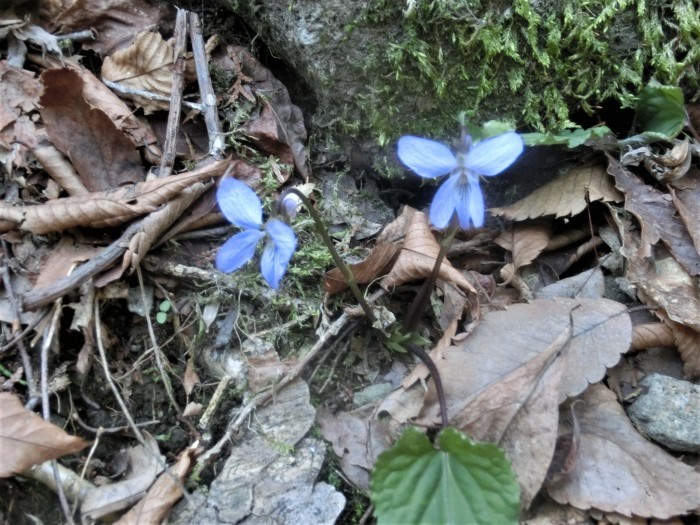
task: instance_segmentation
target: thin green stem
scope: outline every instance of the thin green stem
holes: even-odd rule
[[[376,318],[369,305],[365,299],[356,282],[353,274],[335,249],[334,244],[328,233],[327,229],[322,219],[308,198],[296,188],[288,188],[280,198],[282,202],[286,193],[292,193],[300,199],[308,211],[315,223],[317,232],[320,234],[324,243],[328,249],[337,267],[341,272],[347,284],[357,300],[370,323],[375,324]]]

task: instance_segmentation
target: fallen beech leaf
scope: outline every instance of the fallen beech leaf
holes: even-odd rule
[[[603,297],[605,289],[604,277],[601,269],[597,267],[585,271],[571,277],[566,278],[542,288],[535,293],[535,297],[539,298],[552,297],[586,298],[595,299]]]
[[[581,509],[593,508],[629,516],[665,519],[692,511],[700,506],[700,475],[695,470],[646,440],[635,430],[613,392],[602,385],[592,385],[582,397],[585,404],[576,408],[581,433],[579,447],[574,459],[575,468],[562,480],[547,486],[548,494],[557,502],[570,504]],[[561,408],[560,417],[562,421],[570,420],[568,404]]]
[[[557,436],[559,393],[564,361],[559,358],[572,336],[571,325],[565,327],[545,350],[481,391],[464,409],[451,420],[450,425],[461,430],[477,440],[497,443],[504,450],[512,465],[521,488],[521,505],[527,509],[544,482],[555,447]]]
[[[82,43],[82,49],[92,50],[103,56],[129,43],[132,39],[134,34],[141,30],[158,26],[169,14],[171,7],[165,4],[153,4],[143,0],[77,0],[59,16],[57,23],[61,28],[62,33],[93,28],[96,38]]]
[[[414,280],[427,279],[431,274],[440,248],[430,228],[427,217],[423,212],[416,212],[412,216],[405,235],[404,245],[396,262],[390,272],[381,282],[381,286],[386,289],[392,288]],[[463,274],[457,270],[445,259],[440,267],[439,278],[445,281],[454,283],[465,292],[477,293],[475,289]]]
[[[179,196],[184,189],[198,182],[220,175],[226,167],[227,161],[223,160],[211,164],[195,171],[131,185],[113,190],[57,199],[36,206],[14,207],[0,202],[0,218],[16,222],[22,230],[43,234],[80,226],[97,228],[110,227],[121,224],[137,216],[155,211],[163,204],[173,198]]]
[[[81,512],[83,520],[96,520],[102,517],[129,507],[141,499],[160,473],[164,471],[165,459],[160,453],[157,442],[152,436],[144,433],[145,445],[138,445],[128,450],[129,465],[127,474],[123,480],[114,483],[96,487],[86,494],[81,506]]]
[[[170,97],[172,92],[172,72],[174,52],[172,42],[166,42],[158,32],[143,31],[135,36],[133,42],[126,48],[120,50],[105,58],[101,72],[103,78],[134,89],[143,90],[165,97]],[[169,109],[170,102],[157,100],[147,99],[138,95],[121,93],[122,97],[128,98],[142,108],[147,115],[156,111]]]
[[[546,215],[553,215],[560,217],[578,214],[586,208],[588,201],[618,202],[622,200],[622,195],[613,185],[604,168],[599,165],[587,165],[574,168],[564,175],[541,187],[525,198],[507,207],[494,208],[490,210],[492,214],[512,220],[520,221],[530,218],[534,218]]]
[[[638,219],[641,227],[641,237],[643,242],[639,245],[638,257],[651,257],[651,247],[661,239],[677,260],[690,275],[695,276],[700,274],[700,256],[685,225],[677,215],[671,196],[645,184],[613,158],[609,157],[609,163],[608,172],[615,177],[617,187],[625,193],[625,208]],[[697,219],[695,223],[697,229]]]
[[[196,449],[190,446],[178,459],[177,463],[161,474],[138,504],[118,520],[114,525],[159,525],[171,510],[172,506],[183,496],[182,487],[184,482],[194,460]]]
[[[509,230],[503,232],[494,242],[512,253],[512,263],[515,271],[524,266],[528,265],[544,251],[550,241],[551,235],[551,223],[543,221],[532,221],[527,223],[514,223]]]
[[[583,392],[590,383],[595,383],[603,378],[607,368],[617,364],[621,354],[628,350],[631,340],[631,322],[625,306],[617,302],[604,299],[583,299],[551,298],[534,300],[528,304],[514,304],[504,311],[494,311],[487,313],[477,328],[465,338],[445,351],[444,359],[436,362],[442,378],[448,405],[448,412],[451,417],[464,411],[472,399],[487,386],[500,380],[546,349],[569,324],[571,314],[574,323],[572,339],[559,358],[564,360],[561,385],[558,395],[559,402]],[[439,410],[433,384],[426,394],[421,416],[423,423],[430,425],[437,421]]]
[[[391,243],[376,244],[365,260],[359,263],[347,265],[355,278],[356,283],[361,284],[368,283],[385,273],[389,266],[393,264],[401,248],[399,244]],[[341,272],[338,268],[334,268],[324,274],[324,288],[327,294],[332,295],[346,289],[348,286]]]
[[[145,172],[141,159],[132,142],[125,136],[102,110],[91,107],[86,101],[83,93],[84,83],[79,74],[70,69],[48,69],[40,77],[46,88],[40,100],[42,107],[40,111],[49,138],[56,147],[69,158],[79,175],[82,184],[91,191],[102,191],[115,188],[127,183],[139,182],[145,180]]]
[[[51,423],[44,420],[35,413],[25,409],[18,397],[3,391],[0,395],[0,448],[3,452],[0,456],[0,478],[8,477],[49,460],[80,451],[90,444],[81,438],[67,434],[64,430]]]

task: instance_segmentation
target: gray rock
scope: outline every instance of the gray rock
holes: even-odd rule
[[[637,400],[629,407],[628,414],[639,430],[647,436],[673,450],[685,452],[700,452],[700,386],[689,382],[658,374],[652,374],[643,379],[639,384],[649,390],[639,396]]]

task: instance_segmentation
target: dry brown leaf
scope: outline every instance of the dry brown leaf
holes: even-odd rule
[[[118,520],[114,525],[159,525],[170,511],[172,507],[183,495],[182,488],[195,457],[196,448],[190,447],[181,455],[176,464],[161,474],[138,504]]]
[[[151,435],[144,434],[145,444],[135,446],[127,451],[129,462],[128,470],[123,480],[114,483],[95,487],[86,494],[81,506],[82,521],[93,521],[113,513],[127,508],[142,499],[157,477],[164,470],[165,460],[160,454],[157,442]]]
[[[608,512],[615,512],[628,516],[653,517],[663,519],[684,514],[700,507],[700,475],[692,468],[646,440],[635,430],[613,392],[601,385],[592,385],[583,396],[584,405],[577,406],[576,411],[581,432],[578,450],[574,459],[574,469],[564,479],[547,487],[549,495],[557,502],[570,504],[581,509],[595,508]],[[566,405],[561,408],[560,416],[562,421],[567,421],[570,410]]]
[[[638,231],[631,229],[631,225],[622,223],[625,229],[624,236],[624,244],[621,252],[628,261],[626,277],[629,282],[637,286],[639,299],[647,303],[662,308],[671,320],[688,326],[700,332],[700,291],[697,286],[696,279],[690,276],[680,264],[661,247],[656,247],[654,260],[639,256],[639,247],[642,242]]]
[[[665,319],[665,323],[671,328],[673,335],[673,340],[684,363],[683,368],[684,375],[690,379],[696,379],[700,378],[700,333],[697,331],[678,323]]]
[[[44,420],[35,413],[25,409],[18,397],[10,393],[2,392],[0,396],[0,458],[0,478],[9,477],[40,463],[82,450],[90,444],[81,438],[67,434],[64,430],[51,423]]]
[[[63,155],[59,150],[52,145],[41,145],[33,150],[35,156],[52,179],[70,195],[72,196],[85,194],[89,192],[88,188],[82,183],[79,176],[71,164]]]
[[[148,2],[144,0],[76,0],[71,7],[62,13],[56,22],[63,33],[93,28],[96,36],[95,40],[89,40],[82,43],[83,49],[93,50],[103,56],[109,54],[126,45],[132,40],[134,34],[141,30],[158,26],[164,18],[170,19],[169,12],[172,8],[166,4]]]
[[[395,260],[401,248],[401,244],[391,243],[376,244],[365,260],[359,263],[347,265],[354,276],[356,283],[361,284],[368,283],[385,273]],[[338,268],[334,268],[324,274],[324,288],[327,294],[333,295],[347,288],[347,284],[341,272]]]
[[[117,128],[108,115],[101,110],[90,106],[86,101],[83,93],[84,83],[80,76],[74,71],[69,69],[49,69],[42,74],[41,79],[45,86],[45,90],[40,100],[42,106],[41,115],[46,127],[47,134],[52,143],[69,158],[79,175],[83,185],[91,191],[102,191],[118,187],[124,184],[143,181],[145,177],[145,171],[141,159],[132,142]]]
[[[183,379],[183,384],[187,397],[191,394],[193,390],[196,385],[201,383],[200,378],[194,368],[193,360],[190,358],[187,362],[186,368]]]
[[[227,161],[221,160],[195,171],[131,185],[114,190],[92,193],[87,195],[57,199],[36,206],[12,207],[0,202],[0,218],[18,223],[19,229],[41,234],[82,226],[97,228],[110,227],[121,224],[137,216],[155,211],[163,204],[179,195],[187,188],[198,182],[220,175],[226,167]]]
[[[508,231],[502,232],[494,242],[512,253],[512,263],[509,269],[502,273],[502,276],[507,274],[512,275],[519,269],[529,264],[534,260],[546,249],[551,238],[551,223],[547,221],[532,221],[524,224],[514,223]],[[509,283],[508,278],[505,283]]]
[[[28,71],[10,66],[4,61],[0,61],[0,163],[5,164],[8,172],[12,172],[11,166],[20,167],[25,167],[29,159],[27,157],[28,147],[35,147],[37,143],[35,124],[28,115],[38,108],[38,102],[42,87],[35,75]]]
[[[103,78],[134,89],[144,90],[154,94],[169,98],[172,92],[172,71],[174,52],[172,41],[165,42],[158,32],[143,31],[135,36],[133,41],[127,48],[120,50],[105,58],[101,72]],[[122,93],[122,96],[131,100],[139,107],[143,108],[145,114],[149,114],[159,110],[168,110],[170,105],[169,101],[146,99],[138,95]]]
[[[600,268],[596,267],[573,276],[559,281],[544,287],[534,293],[536,298],[553,297],[587,298],[594,299],[603,297],[605,289],[604,276]]]
[[[631,322],[625,306],[617,302],[604,299],[582,299],[553,298],[533,300],[530,304],[514,304],[505,311],[487,312],[478,328],[443,354],[445,359],[435,362],[441,374],[448,404],[448,413],[452,416],[462,412],[476,394],[487,386],[497,382],[546,349],[569,324],[571,314],[574,322],[572,340],[560,357],[564,361],[559,401],[580,394],[589,384],[602,380],[608,367],[615,365],[631,343]],[[434,387],[431,383],[421,414],[426,425],[438,421],[439,411]]]
[[[700,274],[700,256],[685,225],[677,215],[671,196],[645,184],[617,161],[609,156],[609,163],[608,172],[615,177],[616,184],[625,194],[625,209],[632,213],[640,223],[643,243],[639,246],[638,257],[651,257],[651,247],[661,240],[666,244],[674,256],[690,275],[696,276]]]
[[[366,410],[358,412],[339,412],[333,415],[326,407],[322,407],[318,410],[316,418],[324,438],[331,443],[336,456],[340,459],[340,465],[343,472],[353,484],[362,490],[369,490],[370,473],[379,454],[390,447],[392,441],[382,420],[369,417]]]
[[[249,136],[254,137],[256,146],[269,154],[276,155],[283,163],[293,165],[306,180],[309,176],[308,153],[305,145],[307,134],[301,109],[292,102],[285,85],[273,76],[269,69],[263,66],[251,53],[241,46],[229,46],[227,52],[223,52],[214,57],[213,65],[222,70],[245,75],[250,78],[253,91],[263,103],[257,116],[243,126],[243,131]],[[237,56],[241,71],[236,71],[237,67],[230,55]],[[291,173],[285,172],[280,182],[285,182]]]
[[[130,267],[135,269],[167,230],[179,219],[195,200],[199,198],[213,184],[197,182],[181,191],[175,198],[169,201],[159,209],[149,214],[142,222],[139,229],[132,237],[129,243],[129,247],[123,256],[122,269]]]
[[[694,167],[690,172],[683,180],[684,183],[682,187],[670,189],[674,204],[694,243],[696,250],[700,253],[700,168]]]
[[[622,200],[622,195],[613,185],[603,166],[597,165],[587,165],[574,168],[564,175],[541,187],[525,198],[507,207],[495,208],[490,210],[492,214],[518,221],[548,215],[554,215],[560,217],[578,214],[586,208],[588,201],[618,202]]]
[[[413,281],[428,278],[432,273],[436,258],[440,249],[439,244],[431,231],[427,216],[421,212],[416,212],[412,216],[405,235],[404,245],[396,262],[390,272],[381,282],[381,286],[388,289]],[[463,274],[457,270],[445,259],[440,268],[439,278],[447,282],[452,282],[465,292],[477,293],[475,289]]]
[[[572,336],[571,325],[565,327],[546,349],[484,389],[458,414],[451,420],[450,425],[456,427],[479,441],[493,442],[501,446],[510,460],[521,488],[521,505],[527,509],[544,482],[555,447],[557,436],[559,393],[564,361],[559,357]]]
[[[666,347],[675,345],[674,341],[673,332],[671,328],[665,324],[656,322],[658,323],[647,323],[634,326],[632,338],[631,349],[637,351],[654,347]]]

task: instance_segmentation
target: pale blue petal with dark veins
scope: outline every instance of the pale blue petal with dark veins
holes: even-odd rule
[[[297,244],[296,237],[291,227],[278,219],[270,219],[267,223],[265,227],[270,239],[266,244],[261,260],[261,272],[266,281],[272,288],[277,289],[286,269]]]
[[[228,273],[232,272],[240,268],[253,257],[258,242],[265,236],[265,232],[257,229],[247,229],[233,236],[224,243],[219,249],[216,259],[216,266],[218,270]]]
[[[485,210],[484,199],[481,188],[480,188],[478,179],[475,176],[474,179],[470,178],[469,183],[468,196],[469,194],[468,208],[471,221],[476,228],[483,226]]]
[[[468,169],[478,175],[489,176],[497,175],[510,166],[522,152],[524,147],[522,138],[516,132],[508,132],[497,136],[489,138],[475,144],[467,153],[465,164]]]
[[[457,166],[457,162],[456,158],[449,148],[441,143],[431,140],[413,136],[402,136],[398,142],[398,157],[403,163],[421,177],[430,178],[435,178],[449,173]]]
[[[256,229],[260,229],[262,225],[262,204],[254,191],[244,183],[234,178],[227,178],[222,180],[217,191],[217,201],[220,209],[228,221],[241,228]]]

